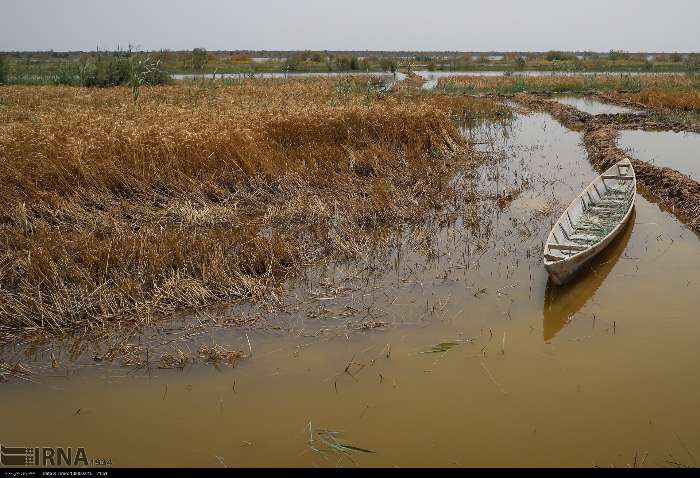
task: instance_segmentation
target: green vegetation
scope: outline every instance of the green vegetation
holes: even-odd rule
[[[576,59],[576,56],[572,54],[567,54],[560,51],[550,51],[545,54],[545,60],[550,62],[555,61],[572,61]]]
[[[208,55],[206,49],[202,48],[195,48],[192,52],[192,68],[196,71],[201,72],[205,67],[207,63],[208,59]]]
[[[0,84],[6,84],[8,80],[8,63],[5,57],[6,56],[0,55]]]
[[[128,85],[131,89],[132,95],[135,104],[140,96],[140,87],[143,85],[153,84],[157,80],[159,72],[159,62],[151,59],[147,57],[145,58],[129,57],[129,76]]]
[[[6,84],[57,85],[95,87],[134,86],[137,76],[140,85],[145,84],[149,85],[164,84],[170,82],[170,76],[160,68],[160,64],[158,60],[144,54],[128,52],[98,53],[80,56],[74,59],[60,59],[56,61],[34,61],[30,58],[10,61],[5,69],[6,73]]]

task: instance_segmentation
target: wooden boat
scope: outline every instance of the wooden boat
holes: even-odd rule
[[[544,246],[544,265],[554,283],[560,285],[566,283],[580,267],[597,255],[620,233],[632,214],[636,193],[636,176],[630,160],[626,158],[614,165],[594,180],[568,207],[554,226]]]

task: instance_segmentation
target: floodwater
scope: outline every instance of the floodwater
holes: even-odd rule
[[[174,80],[192,80],[215,79],[241,79],[255,77],[253,78],[284,79],[288,78],[325,77],[362,76],[368,74],[367,72],[353,71],[351,72],[261,72],[239,73],[217,73],[195,74],[175,74],[171,75]],[[382,72],[370,72],[369,75],[374,76],[379,76],[388,80],[403,81],[406,77],[405,73],[398,72],[394,73]]]
[[[672,168],[687,175],[696,181],[700,179],[700,134],[687,132],[657,132],[630,130],[625,130],[620,132],[618,143],[620,147],[628,151],[633,157],[659,166]]]
[[[469,71],[432,71],[422,70],[414,72],[427,80],[431,80],[448,77],[459,76],[487,76],[491,77],[510,76],[629,76],[650,75],[648,76],[661,75],[680,75],[684,73],[670,72],[640,72],[636,71],[624,72],[602,72],[580,71],[558,71],[536,70],[487,70],[481,71],[477,70]]]
[[[462,195],[436,215],[430,227],[406,229],[379,269],[370,257],[355,264],[336,264],[312,272],[289,289],[286,300],[299,299],[287,312],[248,329],[217,329],[200,339],[245,351],[250,355],[234,367],[192,365],[181,371],[144,368],[138,370],[70,361],[74,347],[46,345],[14,352],[28,367],[37,366],[54,352],[58,367],[1,385],[0,406],[4,410],[0,440],[6,446],[84,446],[90,459],[111,459],[114,466],[562,466],[695,465],[700,452],[700,376],[698,372],[700,240],[671,215],[639,194],[633,221],[618,240],[568,288],[551,287],[541,263],[542,241],[565,205],[594,177],[577,133],[568,131],[545,114],[532,114],[501,125],[486,125],[463,132],[491,156],[476,173],[457,176],[453,182]]]
[[[632,108],[620,106],[602,102],[598,100],[586,97],[570,96],[559,96],[555,98],[558,102],[575,107],[580,110],[593,115],[608,114],[639,113],[639,110]]]
[[[648,73],[642,72],[592,72],[558,71],[522,70],[514,71],[510,70],[476,71],[434,71],[420,70],[414,72],[429,82],[436,82],[440,78],[456,76],[504,76],[508,75],[519,76],[566,76],[629,75],[674,75],[683,73],[667,72]],[[351,71],[349,72],[266,72],[232,73],[180,74],[171,75],[174,80],[228,79],[240,79],[253,77],[258,78],[275,78],[279,79],[290,78],[317,77],[331,77],[353,75],[367,75],[367,72],[359,71]],[[394,73],[384,72],[368,72],[373,76],[378,76],[397,81],[406,80],[406,74],[399,72]]]

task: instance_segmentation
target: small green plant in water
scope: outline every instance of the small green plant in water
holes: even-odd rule
[[[472,339],[465,339],[463,340],[442,342],[433,346],[426,351],[418,352],[421,354],[444,353],[448,351],[457,346],[461,345],[465,343],[472,343]]]
[[[308,445],[310,449],[318,453],[331,452],[348,456],[353,452],[371,453],[375,453],[374,451],[345,443],[339,441],[339,438],[342,433],[337,431],[327,430],[317,430],[313,431],[310,427],[310,437]],[[315,437],[325,446],[321,447],[315,446]]]

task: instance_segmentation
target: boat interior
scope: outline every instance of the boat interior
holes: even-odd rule
[[[571,257],[590,248],[605,238],[624,218],[628,211],[635,190],[634,181],[635,177],[629,160],[625,160],[613,166],[600,176],[570,205],[552,230],[545,252],[545,261],[556,262]]]

